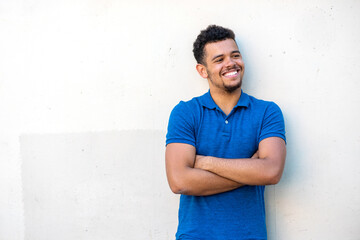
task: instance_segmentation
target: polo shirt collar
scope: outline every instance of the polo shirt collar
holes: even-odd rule
[[[241,95],[239,100],[238,101],[237,106],[236,104],[235,108],[238,107],[248,107],[250,103],[249,95],[248,95],[241,90]]]
[[[219,109],[219,108],[216,104],[211,96],[210,91],[210,89],[206,94],[205,93],[201,99],[200,97],[200,102],[203,106],[208,108],[211,109]],[[241,90],[241,94],[240,98],[234,108],[241,107],[248,107],[250,102],[249,100],[249,96]]]

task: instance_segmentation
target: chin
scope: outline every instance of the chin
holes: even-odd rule
[[[242,82],[239,82],[238,84],[230,86],[224,86],[226,92],[231,93],[241,88]]]

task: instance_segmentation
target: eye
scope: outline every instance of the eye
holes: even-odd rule
[[[218,59],[216,59],[215,62],[219,63],[220,62],[224,59],[220,58]]]
[[[240,58],[240,54],[234,54],[233,57],[236,58]]]

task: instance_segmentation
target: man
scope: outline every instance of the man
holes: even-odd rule
[[[230,30],[219,26],[211,25],[200,33],[195,42],[193,51],[197,62],[196,68],[201,77],[206,78],[209,84],[209,92],[186,102],[181,101],[172,111],[169,122],[166,144],[166,169],[168,181],[171,189],[175,194],[180,194],[179,222],[176,239],[185,239],[254,240],[267,239],[265,220],[264,193],[264,186],[278,183],[283,171],[286,153],[285,144],[285,130],[283,117],[280,109],[275,103],[260,100],[248,95],[241,90],[241,85],[244,72],[244,63],[236,42],[234,33]]]

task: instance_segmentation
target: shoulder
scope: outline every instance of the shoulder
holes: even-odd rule
[[[202,106],[200,102],[201,102],[201,97],[196,97],[188,101],[180,101],[173,109],[170,115],[168,126],[168,131],[166,137],[166,145],[170,143],[186,143],[195,146],[195,135],[197,127],[198,126],[201,113]]]
[[[173,108],[172,113],[172,114],[191,115],[196,115],[196,113],[200,112],[202,107],[202,104],[205,94],[204,95],[192,98],[191,100],[185,101],[181,101]]]
[[[277,106],[276,103],[275,103],[272,101],[265,100],[257,98],[248,94],[244,93],[245,94],[246,94],[249,99],[250,105],[259,106],[267,107],[270,106]]]
[[[259,99],[253,96],[249,95],[245,93],[247,96],[249,100],[249,107],[253,110],[269,112],[276,111],[281,112],[281,111],[280,107],[275,103],[276,102]]]
[[[262,100],[251,96],[249,96],[249,107],[255,115],[254,119],[258,119],[259,123],[261,127],[259,138],[259,142],[266,138],[271,137],[278,137],[282,138],[286,143],[285,131],[285,127],[283,115],[281,110],[279,106],[275,102]]]

